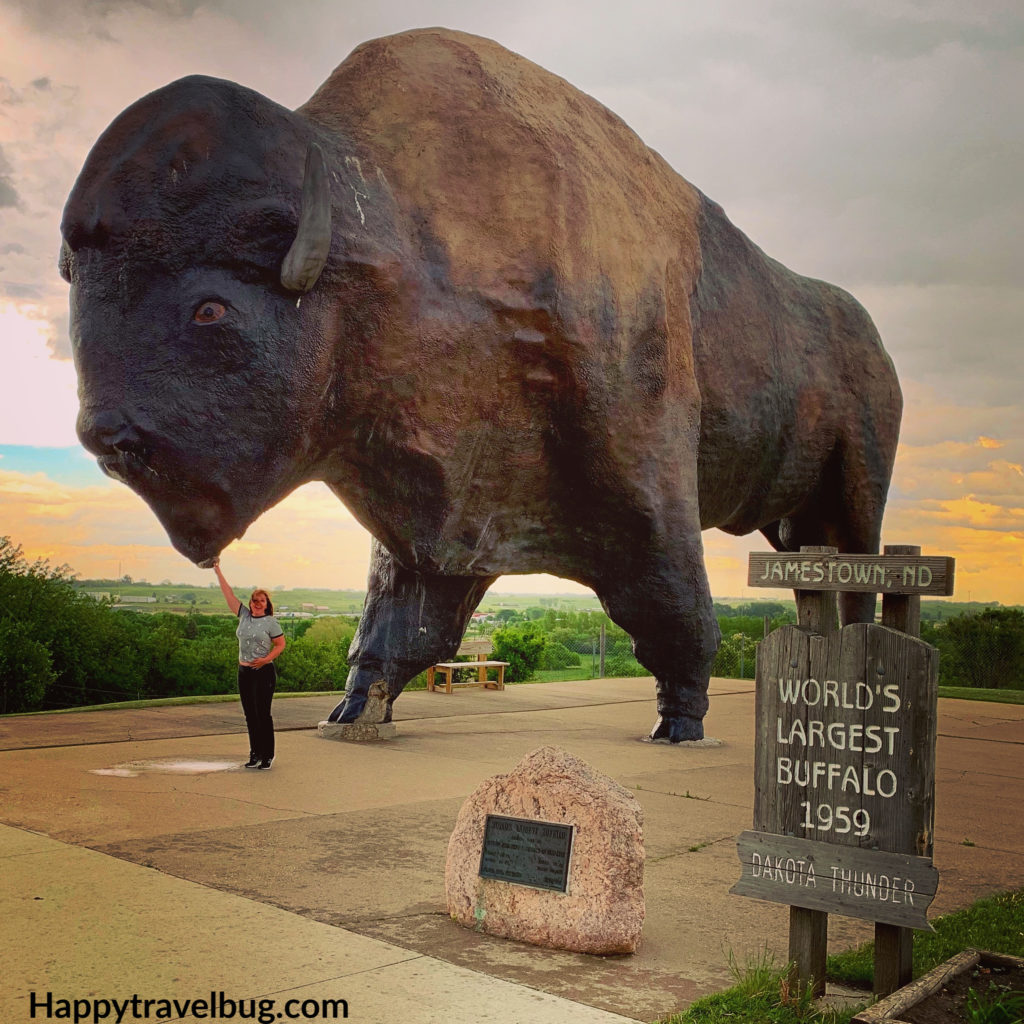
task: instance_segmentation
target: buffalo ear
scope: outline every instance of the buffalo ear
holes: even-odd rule
[[[319,146],[311,142],[307,151],[304,176],[301,210],[297,234],[282,264],[280,277],[282,285],[290,291],[306,293],[314,286],[326,262],[331,242],[331,194],[325,158]]]

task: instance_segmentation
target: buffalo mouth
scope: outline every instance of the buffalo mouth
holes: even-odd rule
[[[208,496],[193,498],[185,502],[177,502],[170,508],[165,510],[152,506],[176,550],[201,568],[211,568],[215,559],[225,547],[243,534],[248,523],[240,523],[232,513],[230,503]]]
[[[97,463],[105,474],[127,485],[141,497],[152,510],[165,529],[174,548],[191,561],[207,569],[225,547],[242,535],[251,521],[241,515],[225,486],[154,466],[132,451],[116,451],[97,457]]]
[[[155,477],[159,476],[141,457],[132,452],[124,451],[117,451],[112,454],[99,455],[96,461],[102,471],[108,476],[139,491],[139,485],[149,476]]]

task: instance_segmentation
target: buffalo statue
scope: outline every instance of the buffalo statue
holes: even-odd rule
[[[80,385],[79,436],[107,474],[128,484],[151,506],[179,552],[204,567],[266,510],[306,481],[324,480],[374,537],[366,603],[352,647],[345,697],[330,717],[345,723],[361,716],[371,683],[384,680],[390,705],[414,675],[455,653],[473,610],[499,574],[549,572],[592,587],[612,619],[632,635],[637,660],[656,676],[658,715],[652,739],[701,739],[710,671],[719,638],[703,561],[701,531],[712,526],[740,536],[759,529],[779,551],[829,543],[843,552],[876,552],[903,404],[893,368],[865,311],[843,290],[793,273],[766,255],[610,111],[564,81],[487,39],[429,28],[361,44],[295,112],[228,80],[189,76],[147,95],[116,117],[91,150],[63,212],[61,271],[71,285],[71,336]],[[872,619],[875,595],[847,593],[840,602],[844,622]]]

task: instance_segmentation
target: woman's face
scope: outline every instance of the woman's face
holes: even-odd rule
[[[267,604],[267,598],[265,594],[258,592],[252,595],[249,604],[250,612],[257,617],[265,615]]]

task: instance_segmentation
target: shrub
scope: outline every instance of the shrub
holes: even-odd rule
[[[540,662],[540,668],[544,670],[554,670],[578,666],[581,664],[580,656],[572,651],[563,643],[552,640],[549,635],[544,645]]]
[[[712,666],[712,675],[725,678],[755,678],[757,640],[741,631],[724,636]]]
[[[606,656],[604,674],[606,678],[617,678],[646,676],[652,674],[631,655],[619,654],[611,657]]]
[[[545,638],[534,622],[496,630],[493,637],[493,659],[510,662],[505,677],[510,682],[523,682],[532,678],[540,663],[545,643]]]

